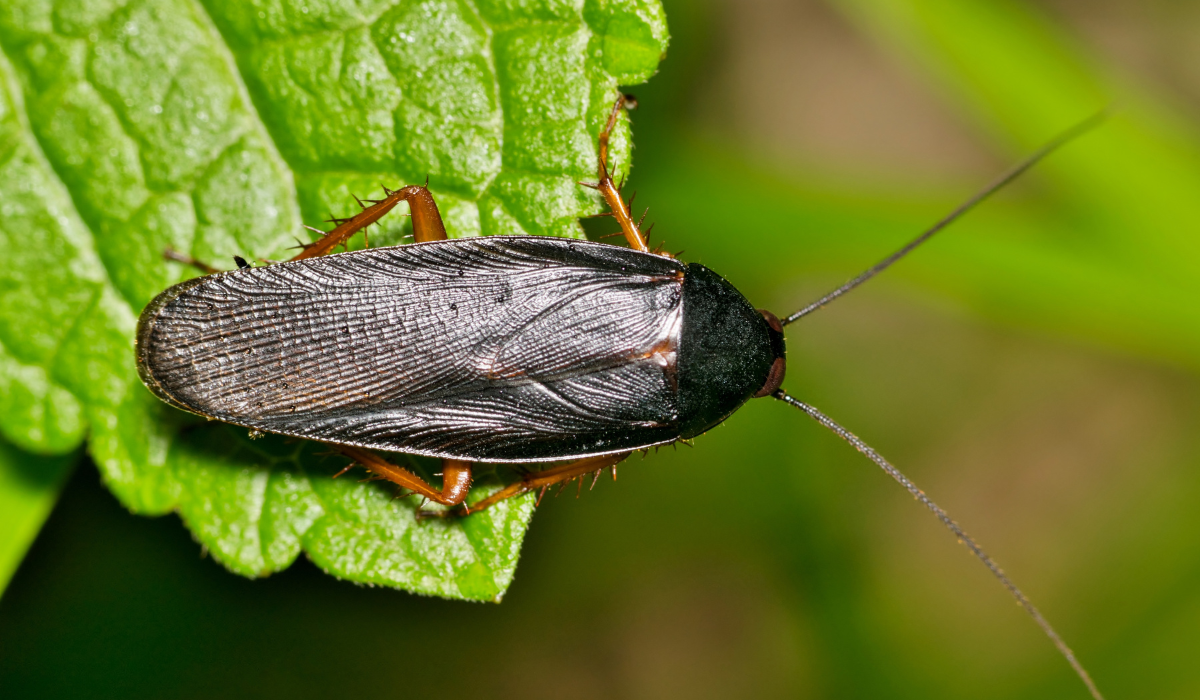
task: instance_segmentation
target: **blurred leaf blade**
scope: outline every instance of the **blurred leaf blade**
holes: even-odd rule
[[[1072,215],[1053,209],[1042,199],[1006,196],[983,204],[874,284],[899,280],[947,295],[1007,325],[1080,338],[1189,369],[1200,366],[1200,314],[1191,300],[1200,295],[1200,282],[1191,276],[1168,275],[1126,264],[1124,256],[1070,240],[1085,230]],[[831,287],[872,264],[916,235],[960,202],[948,196],[893,197],[834,189],[778,175],[719,144],[689,138],[671,149],[670,166],[641,172],[638,189],[655,192],[654,211],[680,230],[700,232],[702,245],[689,245],[688,259],[720,265],[721,272],[752,298],[766,299],[795,284],[802,275],[822,275]],[[693,193],[720,187],[730,169],[742,173],[738,208],[696,207]],[[749,259],[737,252],[748,244],[744,238],[715,232],[753,231],[755,248],[770,253]],[[790,302],[796,308],[812,299],[798,297]],[[776,313],[789,313],[795,308],[778,308]]]
[[[81,455],[71,454],[46,458],[22,451],[4,441],[0,441],[0,593],[7,585],[49,514],[65,481]]]
[[[1070,37],[1025,2],[947,3],[934,0],[889,0],[880,4],[846,0],[837,3],[857,25],[910,65],[919,79],[934,84],[950,103],[995,140],[1000,161],[1014,163],[1068,127],[1111,105],[1115,109],[1108,120],[1050,157],[1008,190],[981,205],[887,275],[951,296],[1004,323],[1079,338],[1193,370],[1200,364],[1200,319],[1191,300],[1200,296],[1200,242],[1192,233],[1200,227],[1200,163],[1197,130],[1151,95],[1127,88],[1109,76]],[[820,184],[818,175],[777,175],[777,166],[755,161],[711,139],[673,135],[656,162],[639,169],[639,189],[655,192],[655,213],[680,229],[754,231],[754,244],[772,252],[748,271],[731,249],[747,242],[731,235],[704,238],[705,249],[689,246],[688,257],[722,261],[722,271],[744,290],[764,294],[787,287],[798,274],[829,274],[831,285],[855,274],[911,239],[983,185],[987,178],[956,186],[957,194],[909,192],[897,195]],[[688,193],[727,186],[725,172],[740,172],[738,207],[697,208]]]
[[[1028,4],[994,1],[965,4],[935,0],[893,0],[869,4],[846,0],[840,3],[863,28],[882,38],[894,51],[916,63],[951,94],[952,100],[1020,151],[1032,150],[1069,126],[1105,108],[1112,108],[1111,119],[1039,167],[1040,179],[1053,185],[1080,227],[1094,233],[1086,243],[1122,255],[1127,266],[1138,265],[1157,275],[1165,266],[1193,276],[1200,267],[1200,241],[1187,233],[1200,224],[1200,203],[1193,195],[1200,186],[1200,139],[1194,127],[1148,93],[1123,83],[1087,54],[1066,32]]]
[[[654,73],[666,41],[665,18],[654,0],[608,0],[587,5],[447,2],[287,4],[165,0],[56,7],[42,0],[23,0],[0,7],[3,85],[4,175],[0,180],[4,243],[17,254],[0,265],[0,285],[9,309],[0,321],[0,431],[20,446],[44,452],[69,452],[90,432],[90,451],[113,494],[136,513],[178,512],[202,544],[230,569],[251,577],[279,571],[305,550],[328,571],[347,578],[451,597],[499,600],[510,582],[532,507],[528,497],[470,520],[415,521],[409,504],[394,504],[372,484],[323,483],[332,473],[310,449],[248,446],[223,427],[199,425],[154,400],[136,380],[131,342],[137,312],[160,290],[194,273],[160,259],[168,246],[219,265],[233,255],[281,260],[306,225],[353,211],[353,198],[387,183],[430,181],[452,236],[509,233],[583,236],[577,218],[599,211],[599,199],[574,183],[595,174],[595,136],[617,94],[617,78],[644,80]],[[624,120],[612,139],[615,168],[627,172],[631,144]],[[407,231],[396,216],[371,243],[401,243]],[[617,57],[625,43],[643,50]]]

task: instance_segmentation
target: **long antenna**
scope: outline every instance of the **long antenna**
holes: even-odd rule
[[[1063,132],[1021,162],[1010,169],[906,245],[878,263],[839,287],[782,320],[782,326],[788,325],[820,308],[870,279],[889,267],[984,200],[1008,184],[1057,149],[1095,127],[1107,118],[1109,111],[1106,109],[1086,119]]]
[[[1032,603],[999,566],[962,527],[900,471],[854,434],[844,428],[817,409],[790,396],[782,390],[777,390],[772,396],[799,409],[836,434],[877,465],[903,486],[924,505],[984,564],[1034,620],[1060,651],[1088,689],[1095,700],[1104,699],[1088,673],[1077,659],[1074,653]]]

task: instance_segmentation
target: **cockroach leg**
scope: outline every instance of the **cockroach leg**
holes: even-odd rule
[[[633,221],[626,203],[623,199],[608,170],[608,141],[620,111],[626,108],[627,102],[626,96],[622,95],[615,102],[606,124],[599,136],[599,153],[598,182],[594,186],[589,183],[579,183],[589,187],[593,187],[601,192],[613,215],[619,223],[630,248],[643,252],[650,252],[637,224]]]
[[[222,271],[214,267],[171,248],[166,248],[163,253],[163,258],[167,260],[182,263],[196,268],[207,274],[213,274]]]
[[[355,216],[345,219],[335,219],[337,226],[313,243],[305,245],[303,250],[291,260],[296,260],[316,257],[330,253],[338,246],[344,244],[354,235],[377,221],[402,201],[408,201],[410,209],[415,242],[445,240],[447,236],[437,205],[428,189],[421,185],[410,185],[397,190],[384,189],[386,197],[365,207]]]
[[[440,491],[434,488],[420,477],[408,470],[390,463],[372,452],[360,448],[342,445],[331,445],[337,450],[374,474],[371,480],[386,479],[425,498],[447,506],[455,506],[463,503],[470,488],[472,477],[471,463],[467,461],[442,459],[443,484]]]
[[[521,480],[512,484],[470,507],[470,513],[479,512],[503,500],[534,490],[540,490],[539,501],[546,488],[557,483],[565,483],[593,472],[597,473],[606,468],[612,467],[629,456],[630,452],[616,454],[586,458],[540,471],[526,473]]]
[[[443,483],[442,494],[446,501],[445,505],[451,505],[464,502],[470,489],[472,480],[472,469],[470,461],[443,459]]]
[[[326,232],[308,226],[304,227],[322,236],[313,243],[299,243],[300,253],[290,259],[297,260],[316,257],[333,252],[339,246],[345,246],[351,237],[360,231],[364,231],[364,241],[369,248],[369,242],[365,229],[376,222],[403,200],[409,203],[414,233],[414,241],[419,242],[444,240],[448,237],[437,206],[427,187],[420,185],[410,185],[397,190],[384,189],[386,196],[380,200],[362,200],[355,196],[356,202],[363,208],[357,215],[347,218],[333,218],[328,221],[336,225],[333,230]],[[207,274],[222,272],[221,270],[173,249],[167,247],[162,254],[164,259],[190,265]],[[242,268],[249,266],[239,262],[238,266]],[[235,260],[241,260],[240,256],[235,256]]]

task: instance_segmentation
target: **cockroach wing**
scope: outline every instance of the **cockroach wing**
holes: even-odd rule
[[[681,289],[685,268],[674,260],[601,244],[541,237],[494,237],[452,240],[375,249],[228,272],[195,279],[167,290],[148,306],[138,325],[138,366],[144,383],[161,398],[183,409],[242,426],[318,440],[452,458],[487,461],[540,461],[622,451],[668,442],[677,437],[678,401],[674,370],[682,316]]]

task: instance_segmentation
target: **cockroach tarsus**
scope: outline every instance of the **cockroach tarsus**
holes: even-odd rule
[[[629,247],[533,236],[449,239],[428,186],[385,187],[382,200],[356,200],[362,210],[353,217],[332,219],[336,226],[284,263],[255,268],[236,255],[237,270],[224,272],[171,250],[163,255],[209,273],[165,290],[142,312],[137,331],[137,366],[144,384],[161,399],[183,410],[264,432],[322,441],[352,461],[335,478],[357,465],[397,486],[395,497],[416,495],[449,508],[426,516],[470,515],[532,490],[539,504],[549,488],[592,477],[591,485],[633,452],[683,443],[720,423],[750,398],[770,396],[800,410],[861,452],[917,498],[986,566],[1054,643],[1095,699],[1103,697],[1078,659],[1031,602],[975,540],[908,478],[854,434],[781,388],[787,370],[784,328],[874,277],[1067,142],[1098,125],[1103,112],[1063,132],[890,256],[784,319],[754,307],[723,278],[697,263],[686,264],[648,245],[643,215],[636,220],[608,168],[609,137],[622,111],[636,103],[621,95],[598,138],[598,182],[580,184],[600,192]],[[414,244],[329,255],[403,201],[409,204]],[[468,506],[475,462],[510,463],[520,478]],[[375,454],[374,448],[441,458],[441,488]],[[439,317],[431,298],[446,299],[452,316]],[[539,471],[523,466],[540,462],[556,463]]]

